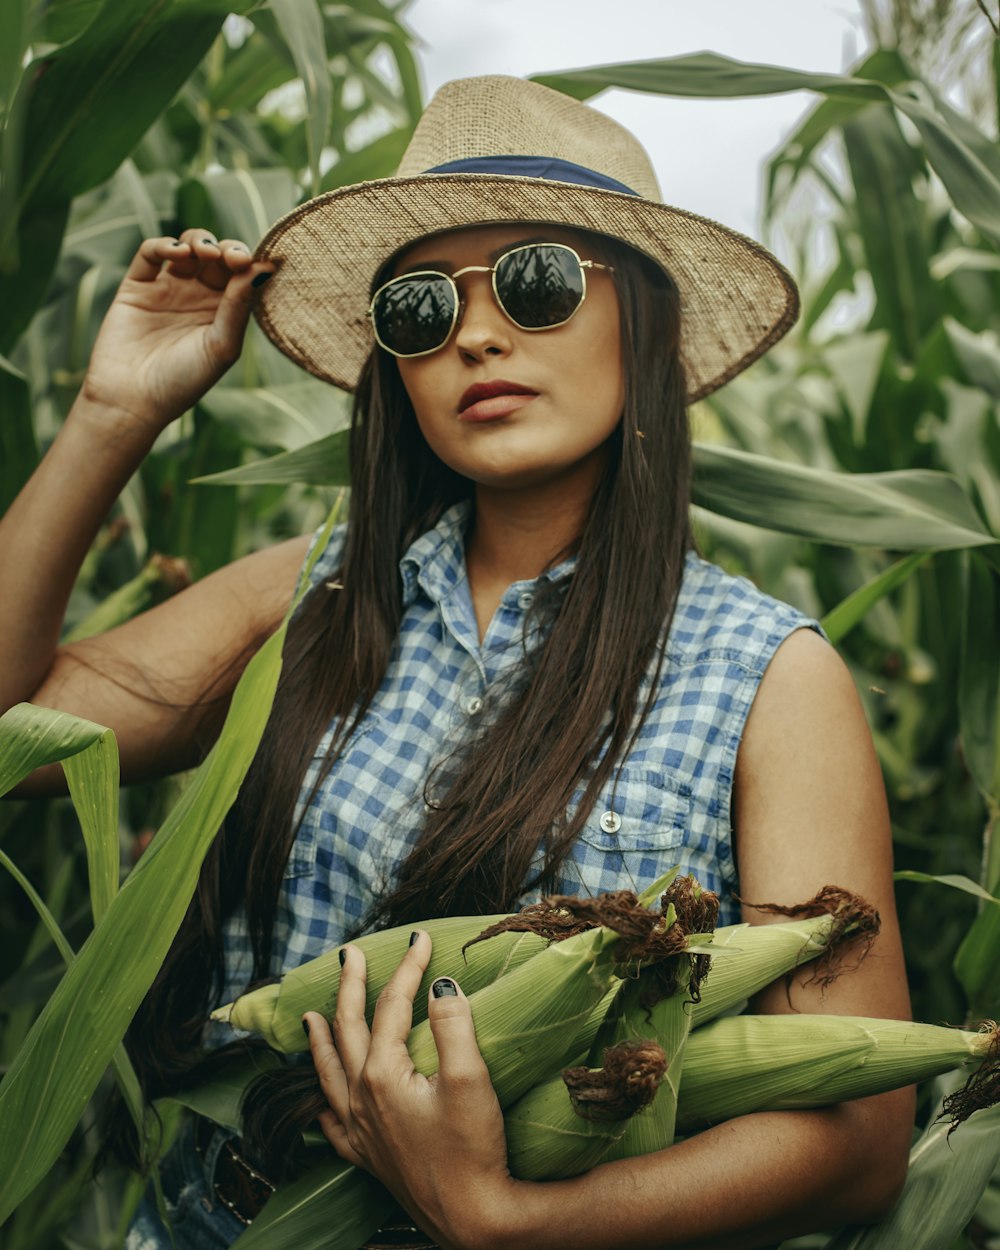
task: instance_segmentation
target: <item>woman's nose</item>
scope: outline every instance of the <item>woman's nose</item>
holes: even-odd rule
[[[488,355],[506,354],[512,349],[514,327],[496,302],[489,273],[463,275],[460,291],[461,300],[457,327],[455,333],[455,345],[462,354],[477,360]]]

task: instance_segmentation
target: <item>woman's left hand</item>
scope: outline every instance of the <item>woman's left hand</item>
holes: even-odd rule
[[[358,947],[346,947],[333,1031],[319,1013],[306,1014],[312,1058],[330,1106],[318,1119],[325,1136],[342,1158],[375,1174],[422,1229],[445,1247],[475,1244],[518,1187],[508,1172],[502,1112],[477,1044],[470,1005],[455,982],[443,977],[434,982],[429,999],[429,1022],[438,1053],[438,1073],[428,1078],[416,1072],[406,1046],[412,1024],[412,1003],[431,955],[431,938],[421,930],[378,999],[370,1030],[365,1017],[365,956]]]

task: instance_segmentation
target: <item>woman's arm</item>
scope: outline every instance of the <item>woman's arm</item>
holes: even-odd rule
[[[85,555],[109,509],[162,430],[207,391],[238,357],[249,314],[254,278],[264,270],[238,240],[220,242],[197,228],[177,239],[146,239],[133,259],[100,330],[80,394],[51,450],[0,523],[0,645],[5,661],[0,677],[0,711],[23,699],[70,711],[110,725],[118,733],[126,773],[168,772],[190,762],[192,741],[201,719],[192,706],[205,696],[225,697],[254,646],[274,628],[288,602],[304,543],[295,543],[224,570],[147,615],[101,637],[59,649],[58,639],[68,597]],[[38,773],[23,793],[54,788],[62,777],[59,768]]]
[[[906,1091],[813,1111],[761,1113],[732,1120],[657,1154],[606,1164],[572,1180],[543,1183],[516,1182],[506,1171],[501,1116],[477,1047],[467,1002],[462,995],[431,1000],[430,1014],[441,1062],[441,1076],[430,1082],[414,1074],[405,1049],[410,1003],[430,950],[423,937],[411,949],[380,1004],[370,1037],[363,1018],[363,959],[352,949],[345,966],[333,1049],[325,1022],[310,1014],[312,1052],[332,1106],[323,1128],[339,1153],[378,1174],[412,1216],[446,1247],[599,1250],[702,1246],[730,1250],[765,1246],[807,1231],[883,1217],[903,1182],[912,1121],[912,1098]],[[846,669],[829,645],[802,631],[781,646],[762,683],[740,750],[736,810],[741,889],[750,901],[798,902],[832,881],[858,891],[882,910],[883,931],[866,960],[823,992],[800,976],[791,995],[797,1010],[892,1016],[907,1015],[908,1000],[892,891],[889,833],[883,789],[863,714]],[[789,1011],[783,985],[760,996],[757,1010]]]

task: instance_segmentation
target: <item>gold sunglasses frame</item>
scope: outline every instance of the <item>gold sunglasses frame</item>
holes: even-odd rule
[[[513,325],[526,332],[543,332],[567,324],[579,311],[587,297],[587,269],[614,272],[613,267],[581,257],[571,246],[557,242],[545,243],[533,242],[511,248],[498,257],[492,266],[466,266],[449,275],[435,270],[419,270],[396,276],[380,286],[373,293],[366,315],[371,323],[373,334],[379,346],[397,358],[412,359],[433,354],[446,346],[455,330],[463,303],[455,280],[468,273],[490,273],[494,302]],[[582,284],[581,299],[568,317],[551,325],[531,327],[522,325],[514,319],[504,305],[497,290],[496,271],[502,263],[520,251],[531,250],[544,246],[568,252],[576,261],[580,269]],[[383,291],[406,280],[418,277],[432,277],[446,280],[451,287],[454,298],[451,324],[441,343],[434,347],[420,352],[401,353],[386,345],[379,336],[374,317],[375,302]]]

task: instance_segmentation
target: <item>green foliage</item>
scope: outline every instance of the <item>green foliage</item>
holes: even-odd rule
[[[709,53],[546,76],[543,81],[585,99],[610,86],[714,99],[808,89],[820,100],[767,167],[768,223],[798,232],[805,299],[802,323],[782,345],[696,410],[696,520],[705,554],[821,618],[852,668],[867,707],[889,792],[900,873],[899,900],[917,1017],[936,1020],[1000,1014],[1000,907],[981,896],[1000,898],[1000,838],[991,838],[1000,804],[1000,350],[1000,154],[995,143],[890,49],[879,49],[848,77],[745,64]],[[60,426],[79,386],[101,317],[140,238],[199,225],[253,245],[271,222],[314,191],[392,173],[422,106],[402,3],[276,0],[270,5],[121,0],[16,0],[0,7],[0,296],[6,315],[0,346],[0,505],[7,506]],[[116,1247],[140,1191],[115,1173],[98,1189],[86,1177],[97,1146],[93,1098],[110,1063],[139,1121],[147,1125],[119,1040],[185,909],[201,858],[250,757],[278,667],[270,644],[245,679],[219,747],[179,799],[176,783],[136,788],[119,810],[112,741],[105,731],[47,713],[9,735],[0,758],[9,782],[32,763],[77,749],[65,766],[79,817],[63,802],[6,804],[0,815],[0,990],[5,1011],[0,1020],[0,1182],[11,1250],[54,1248],[68,1219],[87,1250]],[[304,376],[252,328],[243,356],[217,389],[158,441],[90,553],[71,603],[67,628],[83,637],[167,594],[157,552],[182,560],[199,576],[262,544],[314,527],[347,477],[347,398]],[[932,1128],[915,1151],[914,1187],[887,1244],[917,1243],[921,1193],[930,1192],[949,1246],[971,1214],[994,1166],[979,1153],[978,1120],[966,1128],[977,1167],[958,1165]],[[118,872],[134,863],[138,834],[163,827],[121,892]],[[796,223],[795,198],[812,185],[825,208]],[[847,1232],[835,1249],[877,1243]]]

